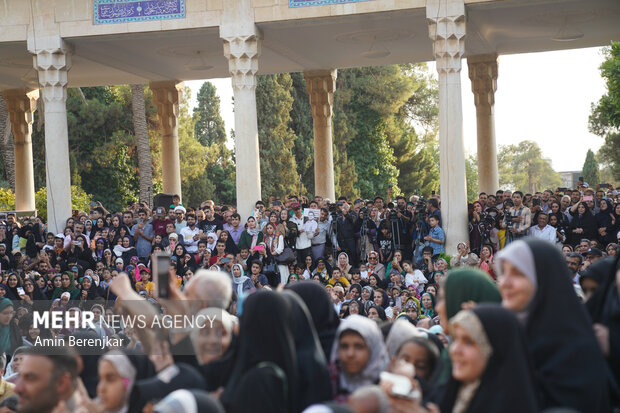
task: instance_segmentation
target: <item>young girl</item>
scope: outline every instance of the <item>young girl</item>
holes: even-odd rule
[[[411,261],[403,261],[403,268],[405,272],[405,286],[413,285],[419,290],[423,289],[425,284],[428,282],[426,278],[420,270],[414,268]]]
[[[128,412],[141,411],[143,406],[140,406],[138,395],[133,391],[135,383],[139,380],[153,376],[155,374],[153,366],[145,355],[141,355],[115,350],[108,353],[100,358],[98,370],[99,380],[97,387],[97,394],[105,413],[120,412]]]

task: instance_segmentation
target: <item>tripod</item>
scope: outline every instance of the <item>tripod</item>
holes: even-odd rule
[[[401,250],[402,245],[401,242],[400,223],[400,219],[396,217],[390,217],[391,226],[392,232],[392,240],[394,248],[394,251]]]
[[[367,223],[368,219],[367,214],[364,214],[364,215],[360,232],[360,258],[361,262],[366,262],[367,255],[366,253],[368,238],[368,225]]]

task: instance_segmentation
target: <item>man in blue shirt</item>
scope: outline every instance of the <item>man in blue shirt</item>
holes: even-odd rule
[[[146,258],[150,256],[154,231],[152,224],[148,222],[148,217],[145,209],[140,209],[138,213],[139,218],[137,224],[133,226],[132,231],[134,234],[134,239],[135,245],[139,258]]]
[[[251,272],[250,277],[256,288],[259,289],[266,285],[268,285],[268,281],[266,276],[262,272],[262,264],[258,259],[252,262],[250,269]]]
[[[431,227],[428,235],[424,237],[427,245],[433,248],[433,256],[436,256],[445,251],[444,245],[445,243],[445,235],[443,229],[439,225],[439,220],[437,216],[433,215],[429,217],[429,223]]]

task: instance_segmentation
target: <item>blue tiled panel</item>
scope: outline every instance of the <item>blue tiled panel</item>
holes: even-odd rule
[[[123,23],[141,21],[149,21],[180,18],[185,18],[185,0],[146,0],[142,1],[134,0],[94,0],[94,24]]]
[[[316,6],[325,5],[338,4],[351,3],[365,1],[370,1],[368,0],[289,0],[289,7],[293,7]]]

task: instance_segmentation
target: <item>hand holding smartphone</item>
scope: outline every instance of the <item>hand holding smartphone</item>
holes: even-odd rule
[[[157,298],[169,298],[170,295],[169,284],[170,256],[168,253],[158,253],[152,254],[153,272],[154,275],[153,279],[155,286],[155,293]]]

